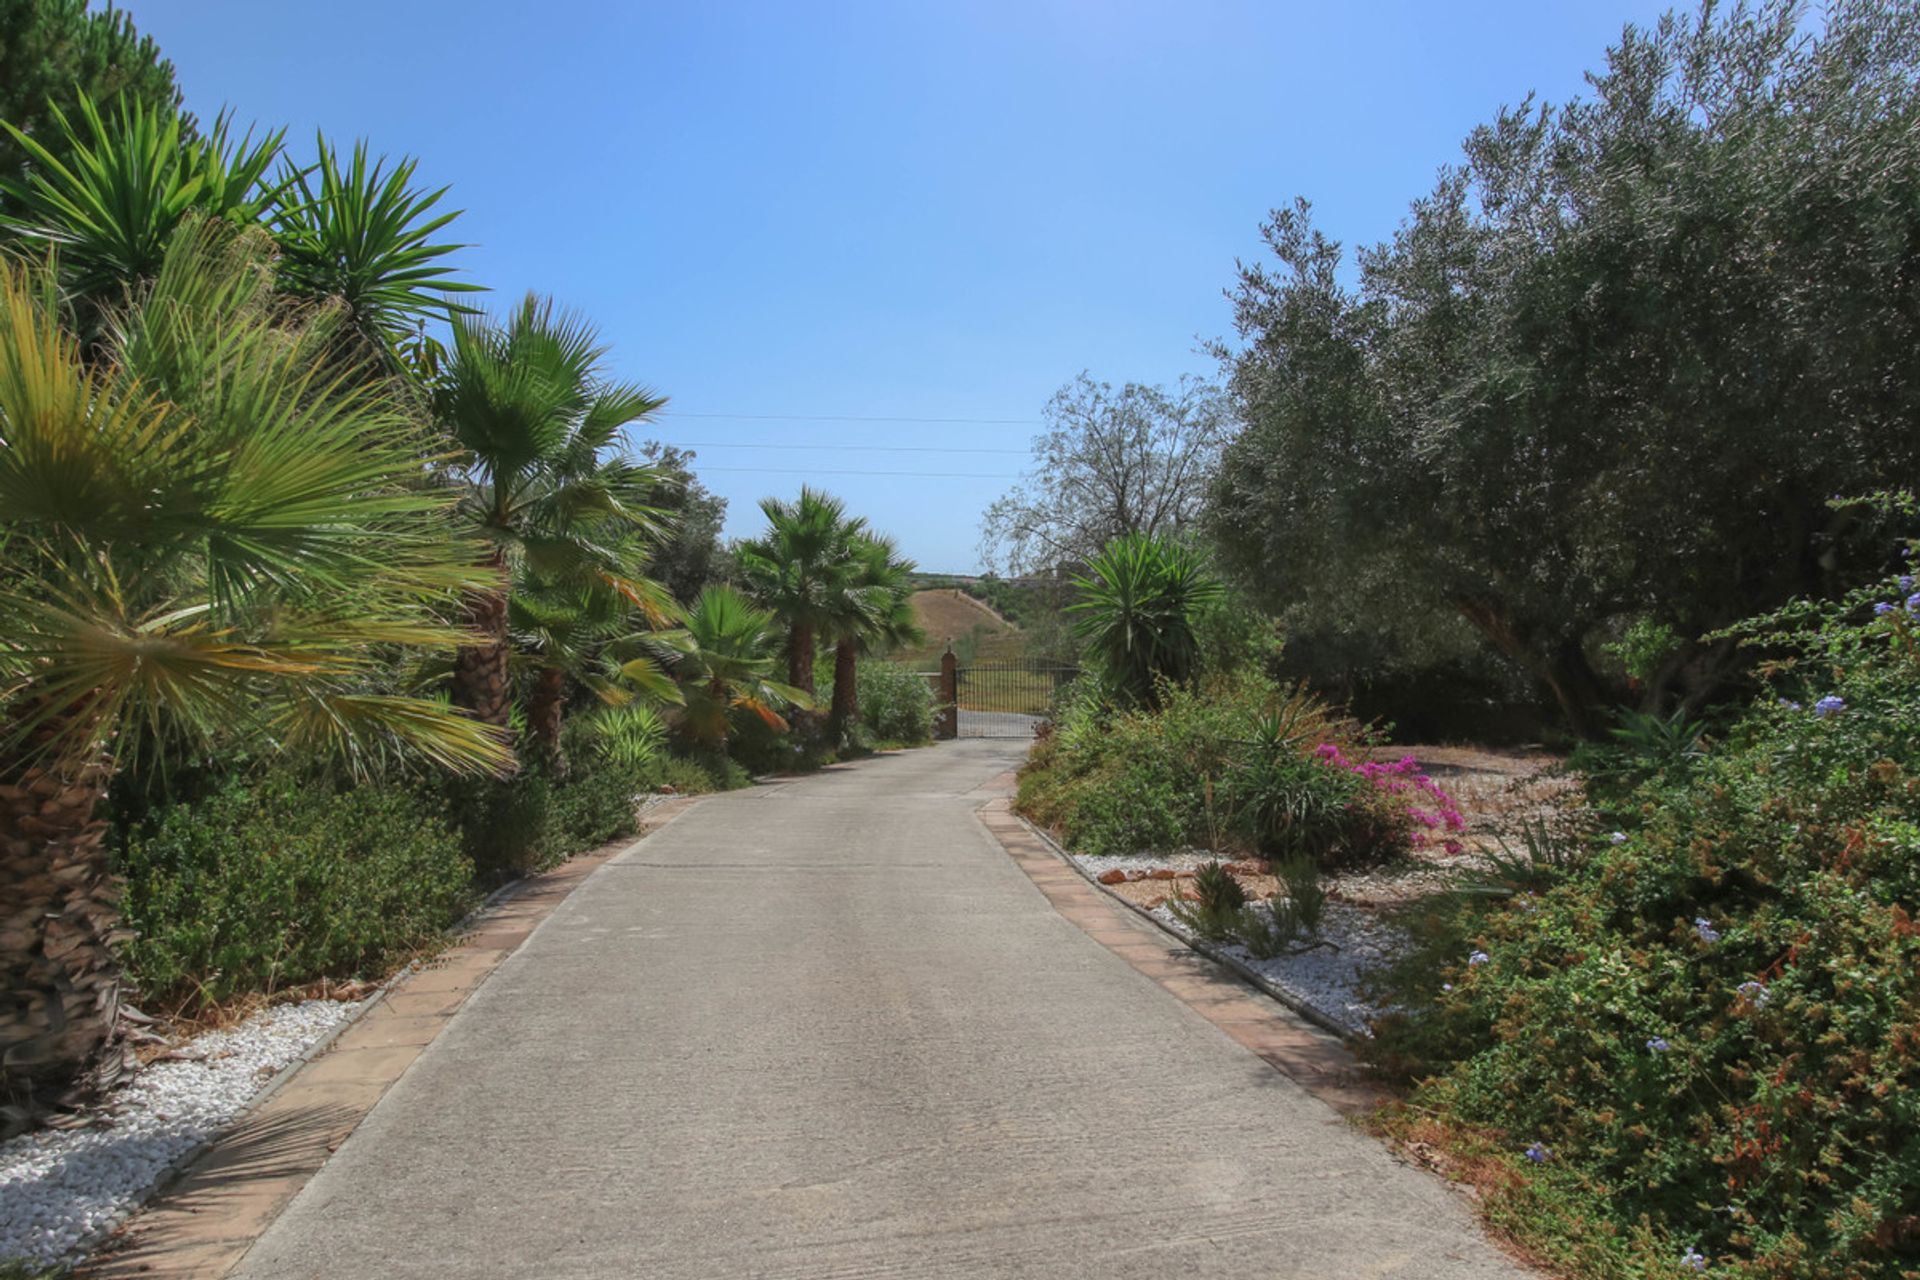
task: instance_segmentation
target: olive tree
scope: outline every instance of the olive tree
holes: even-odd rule
[[[1756,8],[1714,6],[1624,33],[1587,96],[1555,108],[1528,99],[1477,130],[1390,240],[1361,252],[1349,283],[1340,246],[1314,229],[1305,201],[1277,211],[1263,230],[1275,263],[1243,265],[1234,294],[1239,341],[1224,352],[1243,429],[1225,453],[1209,519],[1229,566],[1276,598],[1337,598],[1394,615],[1447,610],[1540,680],[1579,729],[1617,692],[1594,661],[1605,641],[1636,625],[1679,638],[1645,674],[1652,698],[1667,690],[1697,703],[1727,675],[1734,654],[1695,637],[1795,594],[1830,592],[1858,564],[1864,533],[1827,505],[1831,494],[1881,487],[1920,472],[1920,290],[1914,287],[1920,228],[1920,5],[1842,0],[1815,32],[1798,4],[1772,0]]]

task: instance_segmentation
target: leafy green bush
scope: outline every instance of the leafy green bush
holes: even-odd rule
[[[1690,1250],[1720,1275],[1751,1277],[1906,1276],[1920,1250],[1920,925],[1920,598],[1910,577],[1826,612],[1805,606],[1764,622],[1760,637],[1776,654],[1773,691],[1698,759],[1682,759],[1640,786],[1619,831],[1595,838],[1592,856],[1543,892],[1453,899],[1384,986],[1405,1012],[1378,1022],[1369,1050],[1384,1066],[1428,1079],[1415,1105],[1494,1135],[1527,1186],[1555,1187],[1592,1209],[1584,1240],[1560,1250],[1587,1275],[1662,1274]]]
[[[1018,804],[1022,812],[1059,832],[1072,849],[1093,855],[1129,854],[1191,846],[1310,856],[1324,864],[1382,859],[1407,847],[1420,833],[1415,815],[1432,818],[1409,803],[1413,782],[1394,772],[1402,766],[1351,765],[1339,747],[1356,750],[1365,736],[1360,727],[1301,690],[1283,688],[1260,674],[1244,671],[1191,686],[1163,685],[1159,707],[1118,710],[1101,703],[1097,683],[1078,682],[1061,696],[1051,731],[1039,741],[1021,775]]]
[[[856,681],[861,725],[878,742],[917,746],[932,741],[934,714],[933,691],[927,679],[909,667],[894,663],[868,660],[859,664]],[[831,685],[822,694],[823,701],[831,697]]]
[[[1222,862],[1214,861],[1201,865],[1195,873],[1192,899],[1176,892],[1166,903],[1174,918],[1202,938],[1213,941],[1225,941],[1235,936],[1248,900],[1244,889]]]
[[[1099,667],[1115,689],[1135,706],[1157,703],[1164,684],[1184,682],[1197,673],[1202,649],[1195,627],[1200,612],[1222,600],[1223,588],[1206,570],[1197,552],[1181,544],[1140,533],[1112,539],[1089,563],[1087,576],[1073,580],[1081,598],[1067,608],[1075,617],[1074,631],[1090,661]]]
[[[533,763],[509,778],[463,777],[446,780],[443,793],[448,819],[459,833],[465,853],[482,885],[498,884],[540,870],[557,859],[548,840],[554,822],[552,785],[544,769]]]
[[[456,837],[428,803],[409,791],[369,784],[341,791],[289,773],[273,773],[253,781],[235,780],[200,802],[173,806],[125,837],[116,864],[126,883],[124,906],[134,936],[124,951],[127,969],[146,998],[169,1004],[197,1003],[329,977],[377,976],[441,937],[472,903],[472,869]]]

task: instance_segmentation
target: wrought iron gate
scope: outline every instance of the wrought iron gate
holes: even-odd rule
[[[1079,673],[1077,667],[1047,660],[997,659],[952,665],[952,690],[941,689],[942,700],[956,709],[948,732],[958,737],[1007,737],[1030,738],[1049,713],[1058,690]]]

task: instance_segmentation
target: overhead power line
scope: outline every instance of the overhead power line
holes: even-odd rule
[[[1042,425],[1042,420],[1034,419],[944,417],[833,415],[801,414],[747,414],[686,412],[669,409],[659,414],[660,418],[773,421],[900,423],[966,425]]]
[[[997,454],[1026,456],[1030,451],[1022,449],[971,447],[858,445],[828,444],[764,444],[740,442],[683,442],[662,441],[657,442],[677,448],[759,449],[793,451],[852,451],[930,453]]]
[[[696,467],[697,474],[730,472],[737,473],[784,474],[818,476],[826,475],[937,478],[968,478],[1009,480],[1022,478],[1018,473],[973,473],[840,469],[735,467]]]

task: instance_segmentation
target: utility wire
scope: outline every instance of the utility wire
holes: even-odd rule
[[[828,415],[696,413],[666,409],[659,414],[658,418],[677,418],[731,420],[831,422],[906,423],[966,425],[1041,425],[1041,419],[941,417]]]
[[[661,444],[676,448],[757,449],[795,451],[845,451],[937,453],[1000,454],[1027,456],[1030,451],[1022,449],[969,447],[856,445],[828,444],[764,444],[740,442],[680,442],[656,441]]]
[[[810,475],[877,476],[932,478],[971,478],[1009,480],[1023,478],[1017,473],[971,473],[838,469],[734,467],[695,467],[695,474],[719,473],[723,472],[744,473]]]

